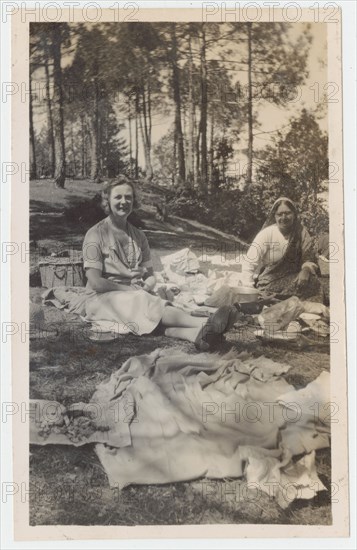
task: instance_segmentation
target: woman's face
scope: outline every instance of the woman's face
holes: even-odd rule
[[[286,204],[282,203],[278,207],[275,213],[275,217],[276,223],[279,229],[283,234],[288,233],[292,229],[294,222],[295,215],[293,211]]]
[[[125,183],[116,186],[111,189],[109,199],[109,206],[111,211],[114,216],[122,218],[127,218],[133,210],[134,196],[133,190],[131,186]]]

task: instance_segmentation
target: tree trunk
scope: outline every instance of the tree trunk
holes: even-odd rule
[[[94,106],[93,113],[91,119],[91,167],[90,176],[92,181],[98,182],[100,178],[99,151],[99,94],[98,83],[97,78],[95,78],[94,87]]]
[[[53,66],[53,85],[54,89],[53,98],[53,120],[54,132],[55,154],[55,166],[54,183],[57,188],[64,188],[65,182],[65,172],[66,168],[65,161],[65,145],[64,134],[63,111],[62,75],[61,66],[61,26],[54,24],[52,27],[52,44]]]
[[[99,173],[98,152],[98,140],[97,131],[98,129],[95,114],[91,121],[91,140],[90,163],[90,177],[92,181],[97,181]]]
[[[132,131],[131,122],[132,118],[131,113],[131,100],[129,96],[128,107],[128,119],[129,139],[129,173],[131,178],[133,176],[132,169]]]
[[[71,147],[73,159],[73,175],[74,177],[77,176],[77,168],[76,155],[74,141],[73,127],[73,123],[71,121],[70,131]]]
[[[188,94],[189,113],[188,128],[188,141],[187,164],[188,180],[192,182],[195,178],[194,171],[195,173],[194,161],[194,157],[195,153],[194,148],[194,135],[195,113],[195,109],[193,93],[193,65],[192,58],[191,35],[189,38],[189,71]]]
[[[177,167],[177,137],[175,131],[174,133],[173,152],[172,174],[172,184],[175,185],[176,185],[177,181],[177,171],[176,173]]]
[[[100,141],[101,149],[100,153],[101,165],[101,173],[105,178],[109,177],[108,169],[109,147],[109,129],[108,110],[106,109],[101,119],[100,131],[99,136],[100,134]]]
[[[252,23],[246,23],[248,31],[248,163],[247,170],[246,183],[249,184],[252,182],[253,162],[253,108],[252,85]]]
[[[211,118],[211,123],[210,142],[209,163],[209,190],[210,192],[213,186],[214,162],[214,112],[212,109]]]
[[[201,60],[201,117],[200,122],[201,144],[201,186],[206,190],[208,186],[208,173],[207,150],[207,110],[208,106],[207,89],[207,77],[206,54],[206,40],[204,23],[202,25],[202,32]]]
[[[36,154],[35,137],[33,121],[33,111],[32,88],[32,83],[31,72],[30,75],[29,83],[30,87],[29,115],[30,131],[30,179],[36,179],[37,175]]]
[[[135,100],[135,178],[138,179],[139,175],[139,165],[138,161],[139,153],[139,130],[138,126],[140,114],[139,103],[139,96],[138,91],[136,91]]]
[[[45,71],[46,93],[47,121],[48,127],[48,141],[50,149],[50,177],[53,178],[55,171],[55,152],[54,133],[52,112],[50,92],[50,85],[49,64],[49,60],[47,43],[45,41],[44,46],[44,61]]]
[[[196,185],[200,186],[201,184],[201,180],[200,182],[201,177],[200,168],[201,170],[200,153],[200,149],[201,127],[201,120],[198,124],[198,127],[196,133],[196,137],[195,152],[196,156],[195,169],[195,181]]]
[[[142,91],[142,118],[140,115],[140,126],[143,144],[144,150],[146,179],[151,181],[153,177],[153,170],[151,162],[151,124],[150,115],[151,111],[149,90],[148,93],[148,100],[146,100],[145,89],[143,84]],[[148,106],[146,102],[146,101],[148,101]]]
[[[179,70],[177,60],[177,45],[175,28],[175,24],[171,24],[171,38],[172,44],[171,57],[173,76],[173,94],[175,106],[175,139],[177,147],[178,177],[178,183],[181,184],[185,182],[185,164],[184,141],[181,118],[181,107],[180,84]]]
[[[84,117],[85,116],[81,115],[81,177],[84,178],[86,174],[85,163],[86,163],[85,158],[85,143],[86,137],[85,130]]]

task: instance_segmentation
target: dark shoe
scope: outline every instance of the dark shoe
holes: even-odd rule
[[[233,325],[235,321],[235,315],[234,310],[237,311],[236,309],[230,306],[222,306],[213,314],[210,317],[206,323],[199,332],[195,342],[196,348],[201,351],[207,351],[215,349],[223,342],[223,333],[230,329]]]

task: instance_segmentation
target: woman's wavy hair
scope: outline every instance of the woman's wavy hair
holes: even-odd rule
[[[113,179],[105,181],[103,185],[102,192],[102,196],[101,205],[105,213],[109,215],[111,212],[109,204],[110,194],[113,188],[119,185],[127,184],[132,188],[133,192],[133,210],[138,209],[140,205],[139,200],[139,195],[137,190],[136,185],[133,180],[124,175],[120,175]]]

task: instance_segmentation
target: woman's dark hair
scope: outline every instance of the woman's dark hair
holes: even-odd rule
[[[137,189],[135,184],[133,180],[124,175],[120,175],[114,179],[104,182],[102,192],[102,196],[101,205],[106,214],[110,214],[110,208],[109,204],[110,194],[113,188],[119,185],[127,184],[132,188],[133,194],[133,210],[138,209],[139,207],[139,198]]]

